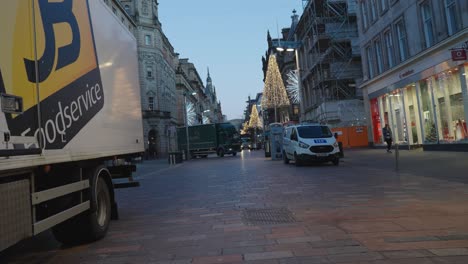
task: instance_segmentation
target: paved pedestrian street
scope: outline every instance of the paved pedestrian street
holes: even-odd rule
[[[293,162],[288,165],[264,158],[263,151],[244,151],[233,157],[198,159],[171,166],[165,165],[166,161],[146,161],[140,165],[139,179],[142,187],[117,190],[120,220],[112,222],[107,236],[102,241],[74,247],[63,247],[47,232],[17,245],[2,254],[0,262],[12,263],[97,263],[212,264],[216,263],[289,264],[309,263],[376,264],[404,263],[413,264],[468,264],[468,159],[468,153],[400,151],[399,172],[395,171],[395,156],[384,150],[347,150],[340,166],[329,164],[296,167]]]

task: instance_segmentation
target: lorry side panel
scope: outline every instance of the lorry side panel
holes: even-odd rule
[[[111,219],[119,218],[112,180],[114,176],[132,177],[128,172],[133,166],[124,159],[130,155],[143,152],[143,140],[136,38],[103,1],[95,0],[66,0],[60,1],[38,0],[16,0],[3,3],[0,13],[0,221],[0,251],[27,237],[38,234],[50,228],[58,241],[69,244],[99,239],[105,236]]]
[[[191,151],[195,154],[200,153],[198,154],[216,153],[220,150],[224,153],[228,153],[232,154],[236,152],[240,152],[240,139],[234,126],[229,123],[217,123],[215,124],[210,124],[191,126],[189,128],[189,146]],[[186,151],[187,146],[186,141],[186,132],[185,127],[177,129],[179,150]]]
[[[122,155],[143,152],[143,142],[136,39],[132,34],[102,1],[69,1],[57,2],[20,0],[18,1],[7,1],[0,11],[0,38],[2,42],[0,53],[0,66],[3,82],[0,86],[1,92],[22,98],[23,114],[0,112],[0,134],[8,133],[17,140],[19,144],[0,142],[0,149],[21,149],[39,147],[43,148],[42,155],[26,155],[7,157],[0,157],[0,171],[31,166]],[[39,76],[34,75],[34,47],[36,43]],[[38,126],[37,99],[40,101],[40,129]],[[35,26],[32,22],[32,15],[36,15]],[[39,94],[34,93],[37,85]]]
[[[209,125],[205,125],[195,126],[189,127],[190,143],[189,141],[190,147],[190,149],[205,149],[216,148],[218,144],[217,143],[216,129],[214,124],[207,124]]]
[[[216,149],[217,145],[218,145],[217,140],[217,133],[216,129],[215,124],[207,124],[203,125],[189,126],[189,144],[190,150],[203,150]],[[186,131],[185,127],[177,128],[179,150],[186,150],[187,146],[186,141]]]

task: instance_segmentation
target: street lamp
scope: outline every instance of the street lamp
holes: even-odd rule
[[[186,137],[187,151],[186,156],[186,160],[188,160],[191,158],[190,155],[189,138],[189,132],[188,125],[189,127],[188,121],[188,117],[187,100],[187,93],[185,92],[183,93],[184,97],[184,101],[185,115],[185,123]],[[191,95],[193,96],[197,94],[196,92],[192,92]]]
[[[304,111],[304,103],[302,100],[303,96],[302,95],[302,90],[301,88],[302,82],[300,74],[300,69],[299,56],[298,51],[302,44],[300,41],[297,41],[297,37],[295,36],[296,41],[283,41],[279,43],[278,42],[278,46],[276,46],[276,50],[281,52],[285,50],[289,52],[290,52],[294,51],[295,53],[296,66],[298,81],[298,89],[300,100],[299,100],[301,115],[302,118],[299,119],[303,119]]]

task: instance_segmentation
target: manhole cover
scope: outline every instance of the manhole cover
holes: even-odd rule
[[[243,210],[243,220],[246,224],[253,225],[262,225],[275,224],[292,223],[296,221],[292,214],[288,209],[284,208],[276,208],[254,209],[249,209],[247,208]]]

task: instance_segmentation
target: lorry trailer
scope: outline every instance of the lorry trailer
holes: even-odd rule
[[[3,1],[0,11],[0,251],[28,237],[36,235],[51,228],[56,238],[65,244],[100,239],[106,234],[110,220],[118,217],[113,178],[130,178],[136,166],[131,163],[132,158],[144,152],[136,39],[129,30],[103,1],[73,0],[54,1],[42,0]]]

